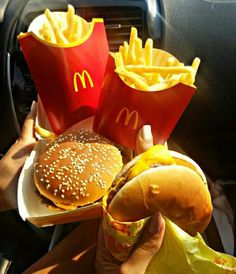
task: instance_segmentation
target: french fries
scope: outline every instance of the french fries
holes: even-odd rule
[[[166,89],[179,83],[182,83],[190,86],[194,86],[195,78],[200,62],[200,58],[195,58],[191,66],[186,66],[173,57],[169,57],[166,61],[164,65],[160,66],[155,65],[159,61],[155,59],[160,57],[154,56],[155,50],[153,47],[153,39],[148,38],[143,48],[142,41],[138,36],[136,28],[132,27],[131,30],[129,44],[125,41],[124,43],[114,55],[115,63],[116,67],[115,71],[127,85],[145,91],[154,91]]]
[[[33,28],[33,32],[43,40],[53,44],[61,44],[59,45],[67,44],[78,41],[86,34],[91,24],[87,22],[87,21],[75,14],[75,10],[72,5],[68,5],[68,9],[67,12],[52,12],[48,9],[46,9],[42,17],[40,26],[36,25],[38,29],[34,30]]]
[[[38,125],[34,126],[34,130],[36,134],[37,133],[40,137],[47,139],[56,139],[58,136],[54,133],[43,128]]]
[[[58,44],[62,43],[64,44],[68,43],[68,41],[66,37],[65,37],[61,31],[60,25],[57,23],[56,18],[52,12],[48,9],[46,9],[44,13],[48,21],[52,31],[51,31],[53,34]],[[42,31],[41,31],[42,33],[44,32]]]

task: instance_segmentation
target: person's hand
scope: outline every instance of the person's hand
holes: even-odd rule
[[[152,145],[153,147],[153,138],[152,134],[151,127],[150,125],[144,125],[139,131],[136,138],[136,146],[135,153],[138,154],[139,154],[145,151],[151,147]]]
[[[107,249],[105,245],[104,234],[103,236],[102,220],[101,222],[98,235],[97,250],[95,264],[96,272],[103,274],[113,273],[126,274],[143,274],[154,255],[158,252],[161,246],[164,236],[165,227],[165,223],[160,213],[155,213],[151,218],[149,224],[145,228],[135,248],[129,257],[126,261],[122,263],[114,258]],[[149,148],[153,145],[153,138],[151,130],[151,126],[145,124],[139,131],[136,140],[136,148],[135,153],[138,154],[143,152]]]
[[[164,237],[165,227],[165,223],[160,213],[155,213],[151,218],[149,223],[145,228],[135,248],[129,257],[126,261],[122,263],[114,258],[107,249],[105,245],[104,235],[104,231],[102,227],[102,220],[101,222],[98,235],[97,250],[95,263],[96,273],[100,274],[141,274],[145,273],[146,269],[153,257],[159,250],[161,246]]]
[[[34,134],[34,125],[36,113],[37,104],[35,103],[30,112],[27,116],[23,125],[21,133],[19,137],[13,145],[9,149],[2,159],[0,161],[0,211],[8,210],[17,207],[17,203],[16,194],[17,187],[18,177],[26,159],[28,157],[34,146],[36,141]]]

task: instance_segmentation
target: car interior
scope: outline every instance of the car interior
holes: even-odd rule
[[[117,51],[120,44],[129,39],[131,25],[136,27],[140,37],[144,42],[149,36],[153,39],[154,47],[168,51],[186,64],[191,63],[195,56],[200,58],[201,62],[195,83],[197,90],[170,137],[168,141],[169,147],[183,151],[198,163],[212,183],[219,182],[233,210],[235,217],[236,169],[236,121],[235,117],[236,91],[235,75],[236,71],[236,59],[235,55],[236,41],[235,31],[236,27],[236,1],[192,0],[180,0],[173,1],[165,0],[56,0],[0,0],[0,155],[2,157],[19,136],[23,122],[30,109],[33,100],[37,100],[37,92],[16,36],[21,32],[26,32],[30,22],[47,8],[53,11],[60,10],[66,10],[69,3],[75,7],[76,13],[88,21],[97,17],[104,19],[105,27],[110,51]],[[37,228],[27,222],[21,220],[16,211],[0,212],[0,267],[8,268],[7,272],[0,273],[19,273],[47,251],[51,243],[55,227]],[[210,243],[215,249],[225,252],[214,221],[208,234]],[[64,226],[60,238],[73,229],[75,224]],[[22,250],[28,249],[27,253]]]

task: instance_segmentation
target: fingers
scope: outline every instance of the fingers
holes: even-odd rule
[[[40,98],[40,96],[38,96],[37,101],[37,120],[39,125],[43,128],[48,130],[52,130],[51,129],[48,119],[46,115],[45,109]]]
[[[101,220],[99,228],[97,244],[97,258],[95,259],[102,259],[103,263],[106,261],[108,261],[115,264],[119,264],[121,263],[114,258],[106,247],[104,236],[103,224],[103,220]]]
[[[96,254],[95,263],[96,272],[97,274],[118,273],[118,269],[121,263],[122,262],[117,261],[111,254],[106,247],[105,243],[103,225],[102,221],[101,219],[98,235],[97,246],[97,250]]]
[[[103,254],[103,252],[107,252],[105,245],[105,243],[103,231],[103,228],[102,219],[99,226],[98,237],[97,243],[99,251],[101,251]]]
[[[153,146],[153,138],[151,130],[151,126],[149,125],[144,125],[139,131],[136,140],[136,154],[137,154],[141,153],[145,151],[152,146]]]
[[[137,252],[141,252],[145,251],[145,253],[149,253],[146,255],[155,255],[156,252],[160,249],[162,242],[164,234],[165,227],[165,223],[164,220],[159,212],[156,212],[152,217],[143,234],[138,245]]]
[[[34,126],[36,114],[37,108],[37,103],[35,102],[33,102],[32,106],[30,111],[26,117],[22,128],[21,134],[21,138],[24,139],[30,139],[34,138]]]
[[[128,269],[132,267],[133,272],[131,273],[145,273],[146,269],[153,257],[159,250],[161,246],[164,237],[165,225],[164,219],[162,217],[160,213],[155,213],[152,217],[149,223],[145,229],[140,242],[127,261],[125,262],[123,268]]]

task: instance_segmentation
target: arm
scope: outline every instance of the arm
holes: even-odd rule
[[[4,156],[0,161],[0,211],[8,210],[17,207],[16,196],[18,177],[26,159],[30,153],[34,146],[36,141],[34,135],[33,129],[36,112],[36,103],[30,112],[27,116],[23,125],[22,129],[21,134],[14,144],[10,148]]]
[[[154,255],[160,248],[164,236],[165,224],[160,214],[157,213],[152,217],[150,222],[146,228],[136,248],[127,261],[122,264],[114,259],[106,248],[105,246],[102,227],[100,223],[100,219],[89,220],[83,222],[55,246],[51,251],[46,254],[25,271],[24,274],[29,273],[36,273],[40,274],[51,273],[65,273],[69,269],[71,274],[76,273],[76,274],[83,273],[91,274],[98,273],[118,273],[122,274],[131,273],[140,274],[144,273],[149,263]],[[154,144],[148,128],[144,135],[142,128],[137,137],[138,147],[136,153],[139,153]]]
[[[148,265],[153,257],[159,250],[161,246],[164,237],[165,227],[165,223],[162,217],[159,213],[155,213],[152,217],[149,223],[140,238],[136,247],[127,260],[121,264],[121,262],[115,260],[106,248],[104,239],[103,230],[101,224],[100,227],[98,237],[97,250],[95,263],[96,273],[99,274],[106,274],[110,273],[117,274],[144,274]]]

